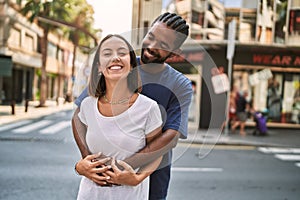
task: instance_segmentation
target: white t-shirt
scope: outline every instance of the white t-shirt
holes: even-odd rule
[[[84,99],[81,105],[79,114],[78,115],[80,119],[87,127],[86,141],[91,153],[95,153],[102,152],[104,155],[116,158],[116,159],[123,160],[143,148],[146,145],[145,136],[162,125],[161,114],[157,103],[149,98],[141,94],[140,93],[134,104],[125,111],[117,116],[109,117],[104,116],[98,111],[97,104],[98,99],[90,96]],[[91,199],[120,200],[148,200],[149,185],[149,181],[148,178],[138,185],[134,187],[130,186],[101,187],[85,177],[82,177],[77,199]]]

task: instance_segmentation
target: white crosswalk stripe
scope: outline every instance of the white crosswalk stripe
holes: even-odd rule
[[[44,134],[53,134],[57,133],[62,130],[70,126],[71,124],[70,120],[66,120],[68,121],[63,121],[56,124],[53,124],[53,125],[39,131],[39,133]]]
[[[275,157],[281,160],[286,161],[300,161],[300,155],[288,154],[275,154]]]
[[[258,150],[264,153],[300,153],[300,148],[283,148],[267,147],[259,147]]]
[[[25,120],[23,121],[22,121],[6,125],[0,127],[0,132],[15,128],[16,127],[17,127],[27,124],[31,122],[31,120]]]
[[[296,165],[294,166],[300,167],[300,162],[299,164],[300,158],[300,148],[292,148],[274,147],[259,147],[258,150],[259,151],[263,153],[270,154],[274,154],[274,157],[280,160],[284,161],[293,162],[298,162],[294,164]]]
[[[171,171],[176,172],[221,172],[224,170],[221,168],[195,168],[179,167],[173,167],[172,166]]]
[[[39,121],[35,123],[15,129],[12,131],[13,133],[24,134],[29,133],[35,130],[46,126],[50,124],[53,121],[47,120],[41,120],[43,121]]]

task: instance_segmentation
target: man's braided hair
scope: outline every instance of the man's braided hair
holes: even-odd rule
[[[181,46],[182,44],[186,39],[189,34],[189,26],[184,19],[180,16],[174,13],[172,13],[166,12],[157,17],[153,22],[151,26],[153,26],[156,22],[160,22],[166,24],[168,28],[170,28],[174,30],[178,35],[178,36],[175,42],[175,45],[177,48]]]

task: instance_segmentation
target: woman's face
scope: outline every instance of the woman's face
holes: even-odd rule
[[[113,36],[102,43],[102,46],[100,47],[99,62],[100,60],[99,68],[98,70],[102,72],[105,77],[106,80],[112,80],[116,81],[121,79],[127,77],[127,76],[131,69],[130,62],[130,52],[128,47],[126,43],[121,39]]]

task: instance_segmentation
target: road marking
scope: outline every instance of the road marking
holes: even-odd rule
[[[260,147],[259,146],[258,151],[265,153],[283,154],[286,153],[300,153],[300,148],[283,148],[267,147]]]
[[[3,131],[17,127],[22,125],[27,124],[31,122],[31,120],[25,120],[18,122],[2,126],[1,128],[0,126],[0,131]]]
[[[12,132],[20,134],[24,134],[37,129],[48,125],[53,121],[47,120],[43,120],[26,126],[21,127],[12,131]]]
[[[296,163],[294,164],[298,167],[300,167],[300,163]]]
[[[54,134],[58,132],[71,125],[71,124],[70,120],[66,120],[68,121],[63,121],[53,125],[41,130],[40,132],[39,130],[39,133],[44,134]]]
[[[178,143],[177,146],[183,147],[196,148],[209,149],[226,150],[253,150],[257,148],[255,146],[241,145],[228,145],[210,144],[194,144],[182,142],[183,143]]]
[[[286,161],[300,161],[300,155],[290,154],[275,154],[275,157],[281,160]]]
[[[291,148],[292,152],[293,153],[300,154],[300,148]]]
[[[171,171],[178,172],[221,172],[224,170],[221,168],[196,168],[180,167],[173,167],[172,166]]]

